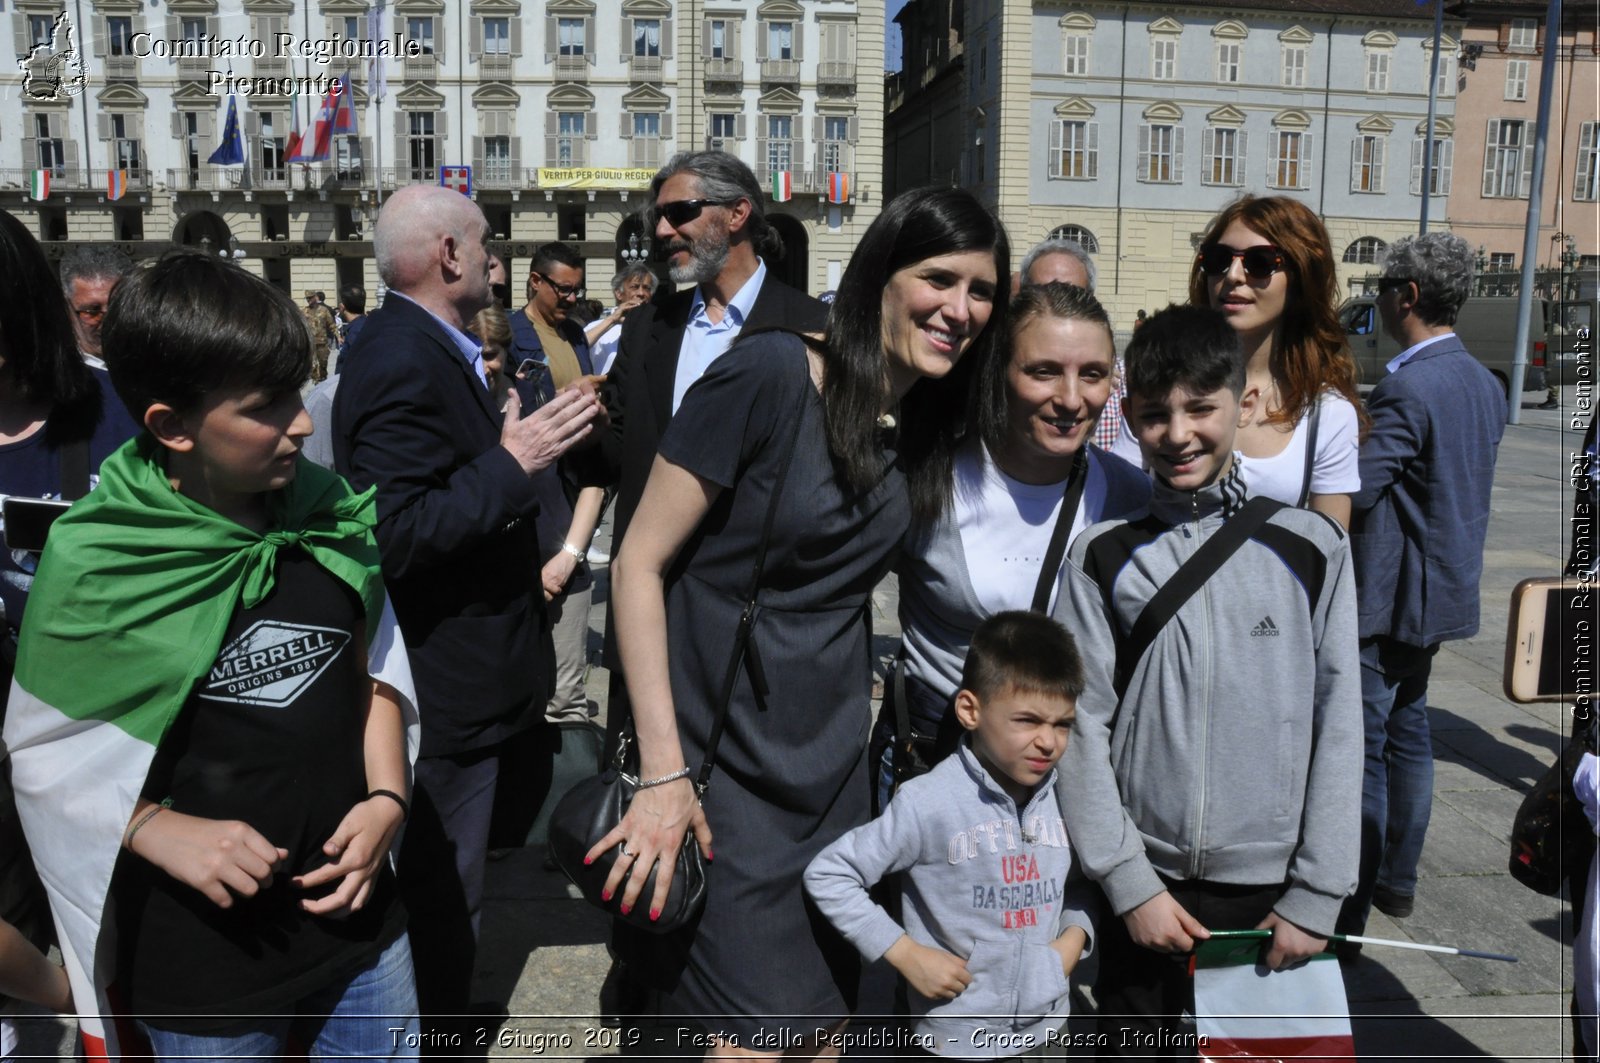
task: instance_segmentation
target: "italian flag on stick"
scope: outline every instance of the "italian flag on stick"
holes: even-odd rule
[[[244,528],[170,489],[153,440],[141,434],[105,460],[98,487],[54,523],[28,602],[4,729],[19,815],[51,905],[89,1061],[120,1059],[106,991],[116,971],[112,936],[101,936],[113,869],[155,751],[195,687],[210,672],[236,606],[253,607],[271,593],[279,550],[302,550],[364,601],[368,672],[400,693],[410,758],[414,760],[420,732],[407,654],[379,575],[372,492],[357,495],[334,474],[301,460],[293,483],[270,496],[274,525],[265,535]]]
[[[43,201],[49,197],[51,180],[51,171],[47,169],[36,169],[31,172],[31,198],[36,201]]]
[[[771,193],[775,202],[786,202],[792,198],[792,172],[785,170],[772,172],[772,187]]]
[[[1296,967],[1272,972],[1258,962],[1267,940],[1268,931],[1213,932],[1212,938],[1197,945],[1192,961],[1199,1054],[1201,1059],[1355,1058],[1347,1001],[1337,960],[1332,953],[1323,953]]]

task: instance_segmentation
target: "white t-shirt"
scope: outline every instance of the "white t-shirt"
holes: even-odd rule
[[[1024,483],[1005,474],[993,461],[984,445],[963,447],[955,456],[953,514],[960,536],[970,581],[979,603],[990,613],[1030,609],[1040,572],[1063,499],[1067,481],[1039,485]],[[1082,497],[1086,502],[1104,495],[1103,475],[1096,462],[1090,461]],[[1067,536],[1069,544],[1088,524],[1088,505],[1081,505]]]
[[[1315,494],[1351,494],[1359,490],[1359,423],[1355,407],[1339,393],[1329,390],[1321,394],[1317,446],[1313,462],[1310,493]],[[1305,451],[1309,438],[1309,417],[1303,417],[1295,426],[1286,447],[1274,457],[1258,458],[1239,455],[1241,473],[1249,495],[1270,497],[1290,505],[1298,504],[1304,489]],[[1111,452],[1140,468],[1145,468],[1137,442],[1125,421]]]

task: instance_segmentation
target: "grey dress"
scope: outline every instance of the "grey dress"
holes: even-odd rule
[[[723,489],[669,574],[666,598],[671,682],[685,762],[698,770],[774,483],[797,416],[803,419],[769,547],[753,635],[771,692],[760,705],[746,673],[740,674],[704,807],[714,838],[706,907],[696,927],[668,936],[643,935],[618,924],[618,952],[636,976],[664,995],[663,1013],[700,1016],[705,1026],[749,1046],[756,1035],[808,1034],[853,1008],[858,956],[805,899],[801,880],[806,865],[826,844],[870,818],[865,757],[870,721],[869,611],[871,591],[889,569],[910,517],[904,478],[893,469],[866,495],[849,497],[835,477],[824,436],[821,399],[809,380],[803,342],[791,334],[767,333],[739,342],[691,388],[661,442],[661,456]]]

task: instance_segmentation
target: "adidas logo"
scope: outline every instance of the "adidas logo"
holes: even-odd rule
[[[1259,622],[1251,632],[1251,637],[1275,637],[1279,635],[1279,631],[1270,616],[1266,616]]]

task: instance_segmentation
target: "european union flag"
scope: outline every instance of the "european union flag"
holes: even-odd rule
[[[221,142],[218,147],[208,158],[208,163],[216,165],[243,165],[246,160],[238,122],[236,96],[230,93],[228,110]]]

